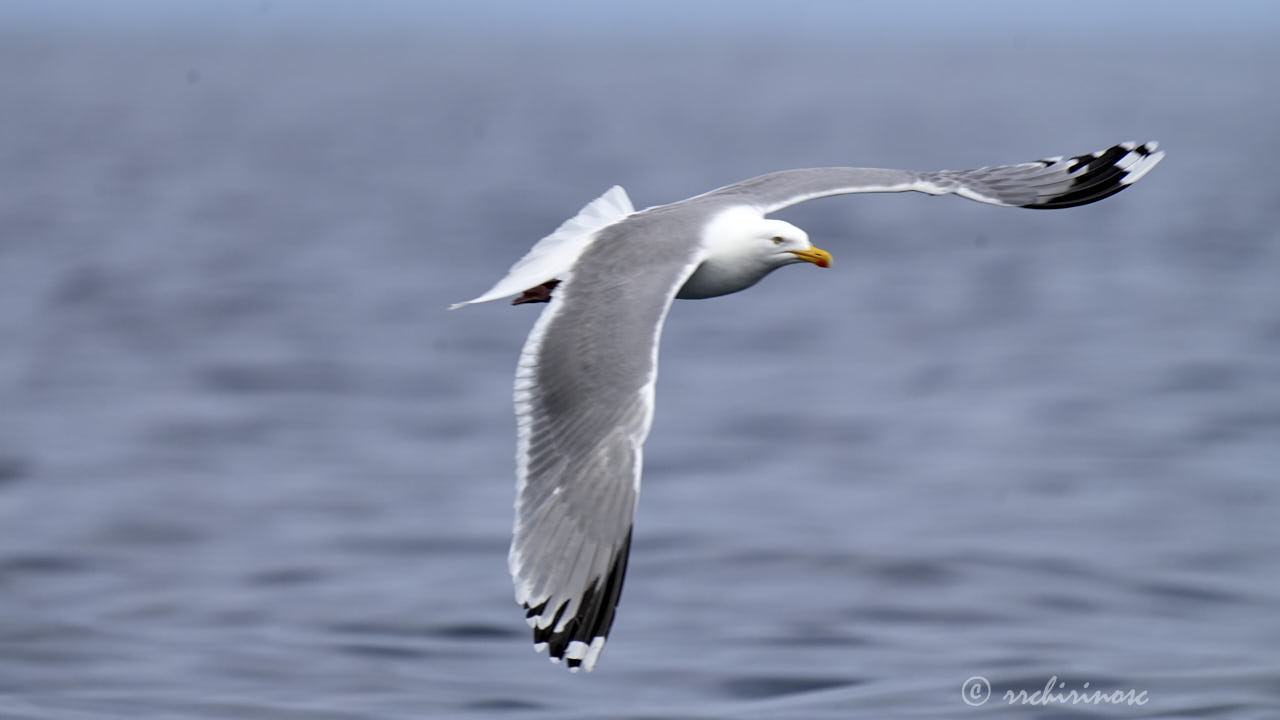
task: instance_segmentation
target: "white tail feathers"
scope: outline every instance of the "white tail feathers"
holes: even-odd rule
[[[487,292],[471,300],[454,304],[451,309],[502,298],[542,284],[567,273],[582,252],[594,239],[598,231],[621,220],[635,211],[623,187],[613,186],[598,198],[587,204],[577,215],[563,223],[551,234],[543,238],[523,257],[513,265],[505,277],[500,280]]]

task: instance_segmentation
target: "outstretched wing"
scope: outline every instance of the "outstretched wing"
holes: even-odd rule
[[[586,249],[554,293],[526,341],[516,374],[515,401],[518,424],[516,519],[509,561],[518,602],[525,607],[537,650],[547,649],[554,662],[565,659],[571,669],[593,668],[612,624],[626,569],[634,510],[640,483],[643,443],[651,426],[660,331],[673,298],[703,257],[697,237],[688,238],[687,226],[668,217],[673,211],[661,209],[634,216],[603,230],[603,235]]]
[[[487,292],[473,299],[451,305],[451,310],[508,296],[542,284],[566,272],[602,229],[621,220],[635,211],[624,189],[619,186],[613,186],[601,196],[584,207],[577,215],[561,224],[556,231],[540,240],[528,253],[513,265],[506,275]]]
[[[893,192],[916,191],[935,195],[952,194],[989,204],[1040,209],[1066,208],[1095,202],[1118,192],[1137,181],[1153,168],[1165,155],[1153,141],[1140,145],[1128,141],[1097,152],[1068,158],[1056,157],[1023,164],[987,167],[973,170],[922,172],[888,169],[837,167],[788,170],[767,174],[713,191],[710,195],[736,196],[767,214],[804,201],[834,195],[871,192]]]

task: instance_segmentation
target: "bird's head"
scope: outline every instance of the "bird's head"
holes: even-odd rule
[[[832,259],[829,253],[812,245],[806,232],[800,228],[787,222],[774,219],[761,219],[753,230],[748,242],[757,251],[766,257],[774,267],[801,262],[810,262],[820,267],[826,268],[830,266]]]
[[[770,272],[785,265],[801,262],[810,262],[822,267],[830,267],[831,255],[811,244],[805,231],[785,221],[763,218],[755,208],[739,207],[720,214],[704,230],[703,244],[705,255],[703,262],[682,288],[678,297],[687,298],[713,297],[739,291],[753,285]]]

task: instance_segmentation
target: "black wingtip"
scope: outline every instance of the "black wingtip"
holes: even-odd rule
[[[561,603],[550,622],[540,627],[536,623],[533,629],[533,639],[536,646],[545,646],[552,660],[558,662],[563,660],[571,671],[584,670],[590,671],[614,621],[625,577],[631,542],[631,530],[627,531],[626,539],[615,553],[607,573],[595,579],[583,594],[573,616],[565,622],[563,629],[556,631],[567,607],[567,601]],[[542,616],[547,609],[547,600],[536,606],[524,605],[527,619]],[[571,657],[565,657],[572,651],[576,654]],[[572,646],[576,642],[583,646]]]
[[[1062,192],[1022,206],[1031,209],[1058,209],[1079,206],[1095,202],[1120,192],[1141,178],[1163,158],[1164,153],[1159,151],[1156,141],[1142,144],[1128,143],[1118,144],[1101,151],[1077,156],[1064,161],[1067,172],[1073,177],[1070,185]]]

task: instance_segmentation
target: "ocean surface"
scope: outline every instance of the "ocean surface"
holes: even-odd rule
[[[1112,26],[1087,39],[1025,33],[919,43],[859,28],[810,39],[771,35],[446,33],[429,27],[262,29],[250,23],[217,31],[0,29],[0,719],[120,718],[376,719],[391,718],[1280,718],[1280,101],[1276,34],[1263,28],[1226,38],[1154,35]],[[509,400],[516,355],[541,306],[444,308],[486,290],[535,241],[613,184],[625,185],[638,207],[669,202],[772,169],[830,164],[941,169],[1017,162],[1156,138],[1169,157],[1134,188],[1094,206],[1040,213],[915,194],[829,198],[782,212],[836,257],[831,270],[789,266],[734,297],[676,303],[669,320],[629,572],[616,624],[596,672],[571,675],[534,653],[506,571],[516,434]],[[1045,688],[1127,694],[1136,702],[1070,704],[1029,694]],[[966,685],[978,676],[992,688],[986,703]]]

